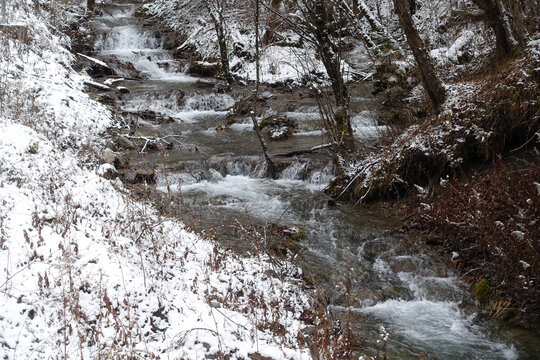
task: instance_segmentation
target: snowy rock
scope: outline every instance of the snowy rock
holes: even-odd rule
[[[81,60],[88,64],[85,69],[88,74],[94,77],[107,76],[115,75],[114,70],[102,61],[85,55],[80,53],[76,54],[81,58]]]
[[[514,236],[519,240],[524,240],[525,233],[521,231],[513,231],[512,234]]]
[[[126,94],[126,93],[130,93],[130,92],[126,87],[120,86],[116,88],[118,89],[117,90],[121,93]]]
[[[114,153],[111,149],[107,148],[101,153],[100,157],[103,162],[109,164],[114,164],[114,163],[117,159],[117,154]]]
[[[118,173],[115,167],[111,164],[107,163],[102,165],[97,169],[96,173],[100,176],[108,180],[110,180],[114,179],[118,177]]]

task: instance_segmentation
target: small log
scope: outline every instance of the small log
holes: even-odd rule
[[[111,91],[111,88],[108,86],[95,82],[86,80],[85,82],[84,80],[84,85],[86,85],[102,91]]]

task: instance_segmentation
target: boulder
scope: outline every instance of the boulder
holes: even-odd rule
[[[124,181],[131,184],[137,184],[141,183],[154,184],[156,180],[155,174],[155,170],[153,168],[138,166],[134,166],[136,167],[131,167],[127,169],[124,173]]]
[[[90,76],[94,77],[100,77],[111,76],[116,75],[115,71],[107,64],[102,61],[88,56],[80,53],[77,53],[81,62],[85,64],[85,70]]]
[[[130,92],[127,88],[122,86],[118,86],[117,89],[119,92],[125,94],[130,93]]]
[[[132,149],[136,148],[136,147],[135,143],[125,137],[121,135],[118,136],[114,138],[114,142],[118,147],[126,149]]]
[[[298,126],[295,120],[282,116],[277,116],[273,115],[262,120],[260,126],[263,130],[269,134],[270,139],[275,141],[282,140],[289,138],[293,135],[294,130]]]
[[[110,180],[114,179],[118,177],[118,173],[113,165],[108,163],[101,165],[97,170],[98,175],[99,175],[108,180]]]
[[[114,151],[109,148],[106,148],[100,155],[100,159],[105,163],[110,164],[114,164],[117,159],[117,155]]]

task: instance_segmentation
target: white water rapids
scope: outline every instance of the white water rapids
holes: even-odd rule
[[[183,201],[219,214],[210,221],[227,221],[232,217],[248,214],[252,221],[263,224],[274,222],[283,216],[282,224],[303,226],[308,234],[305,245],[316,263],[327,268],[329,288],[349,269],[359,292],[377,293],[357,301],[351,310],[366,317],[367,334],[383,324],[390,334],[389,351],[396,358],[416,358],[420,350],[428,353],[430,359],[518,359],[519,353],[515,346],[484,326],[472,309],[461,305],[469,296],[456,278],[440,274],[440,268],[419,254],[408,254],[400,241],[378,235],[384,230],[384,219],[348,213],[349,207],[328,208],[322,201],[314,200],[332,177],[331,165],[301,161],[293,162],[282,169],[279,180],[262,178],[261,162],[256,159],[259,149],[248,120],[231,125],[232,132],[215,131],[216,126],[225,121],[225,111],[219,110],[232,106],[236,100],[233,95],[204,92],[191,86],[197,79],[189,76],[161,46],[162,40],[154,30],[142,27],[142,20],[133,17],[134,6],[110,6],[110,14],[96,20],[102,29],[95,46],[99,56],[105,59],[113,57],[122,62],[130,62],[147,80],[126,85],[133,92],[124,102],[123,109],[132,111],[149,109],[180,120],[168,128],[179,127],[183,135],[182,141],[194,143],[200,151],[188,163],[179,155],[180,170],[168,173],[158,179],[158,188],[183,194]],[[316,110],[299,108],[285,112],[299,121],[300,130],[293,141],[314,141],[325,133],[313,126],[313,119],[318,117]],[[382,128],[373,125],[373,113],[367,110],[352,117],[356,133],[374,137]],[[185,99],[172,92],[176,85],[186,93]],[[350,310],[336,303],[333,310],[344,312]],[[407,261],[414,265],[397,269],[398,264]],[[145,81],[151,84],[151,91],[136,91],[146,86]],[[364,350],[373,353],[374,348]]]

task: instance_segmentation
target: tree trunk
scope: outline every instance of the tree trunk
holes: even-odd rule
[[[341,139],[337,139],[346,149],[351,150],[354,148],[354,142],[351,124],[350,123],[349,104],[350,100],[347,86],[345,83],[341,69],[341,63],[339,55],[339,50],[330,38],[329,31],[327,26],[332,16],[328,13],[327,4],[322,0],[316,0],[312,22],[314,26],[315,34],[317,41],[318,52],[331,83],[334,95],[336,108],[334,111],[335,126],[338,133],[342,134]]]
[[[434,65],[421,39],[415,26],[411,15],[409,11],[409,4],[407,0],[393,0],[395,10],[398,16],[402,28],[407,38],[408,44],[412,51],[420,72],[423,85],[435,109],[439,110],[446,98],[446,93],[436,73]]]
[[[260,71],[260,60],[259,56],[260,48],[259,39],[260,5],[259,0],[255,0],[255,44],[256,50],[255,54],[256,66],[256,83],[255,92],[252,104],[253,109],[251,112],[251,117],[255,131],[261,144],[261,145],[267,166],[267,175],[273,179],[277,179],[277,173],[275,165],[270,156],[267,145],[261,133],[260,127],[256,118],[257,114],[257,104],[259,99]]]
[[[266,29],[261,41],[263,45],[269,45],[275,41],[275,32],[280,22],[278,17],[277,12],[270,12],[268,20],[268,26]],[[270,6],[278,12],[282,1],[283,0],[272,0]]]
[[[524,46],[525,42],[525,31],[519,2],[515,0],[473,0],[474,3],[483,10],[486,16],[486,22],[494,31],[496,39],[496,53],[498,57],[504,59]]]
[[[218,0],[214,0],[215,2],[215,10],[206,1],[205,3],[214,26],[216,33],[220,56],[221,67],[225,78],[230,85],[233,80],[230,71],[230,67],[228,55],[227,39],[226,28],[226,24],[224,14],[224,4]]]
[[[93,11],[95,7],[95,0],[87,0],[87,8],[89,11]]]

